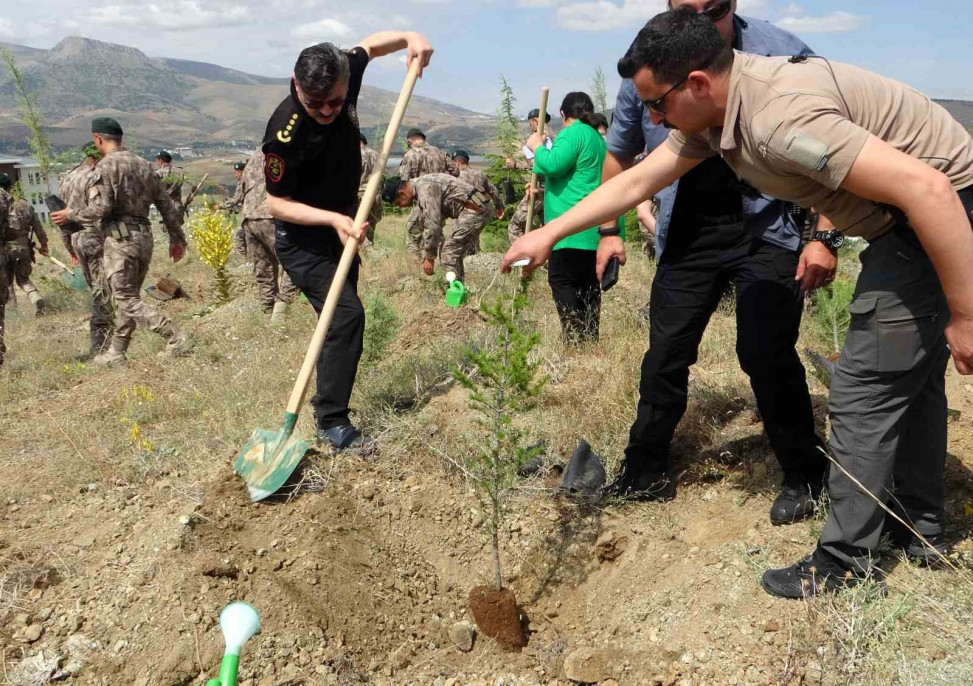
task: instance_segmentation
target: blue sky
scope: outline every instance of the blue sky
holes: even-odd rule
[[[384,28],[414,29],[425,33],[437,49],[434,61],[416,92],[479,111],[493,112],[497,102],[497,76],[502,72],[514,87],[520,110],[535,107],[541,85],[550,85],[554,104],[569,90],[590,90],[591,74],[600,65],[609,78],[609,101],[619,85],[614,66],[641,24],[663,7],[663,0],[255,0],[96,0],[83,4],[68,0],[35,0],[31,2],[5,2],[0,24],[0,40],[49,48],[65,35],[76,34],[138,47],[149,55],[201,60],[264,75],[286,76],[302,46],[326,39],[350,47],[360,37]],[[851,62],[906,82],[936,97],[973,99],[973,2],[865,0],[853,4],[831,1],[739,0],[739,14],[771,20],[798,34],[818,52],[836,60]],[[365,82],[397,91],[405,68],[392,57],[371,65]]]

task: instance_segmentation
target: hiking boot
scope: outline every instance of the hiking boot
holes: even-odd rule
[[[375,440],[366,437],[355,427],[351,424],[327,429],[317,429],[317,443],[328,445],[334,452],[341,452],[347,450],[357,451],[362,456],[368,456],[375,453]]]
[[[810,598],[822,593],[833,592],[860,584],[864,579],[845,568],[829,555],[817,548],[813,553],[788,568],[767,570],[762,576],[762,585],[765,591],[773,596],[792,599]]]
[[[772,524],[776,526],[802,521],[814,515],[816,507],[816,502],[819,498],[822,490],[820,486],[813,487],[802,479],[785,477],[781,490],[775,499],[770,510],[770,519]]]
[[[271,323],[277,324],[278,323],[282,323],[284,316],[288,308],[287,303],[280,301],[276,301],[273,305],[271,315]]]
[[[93,363],[100,366],[107,366],[114,363],[124,362],[128,359],[126,355],[127,343],[124,347],[113,345],[103,352],[94,356]]]
[[[168,322],[159,332],[167,341],[165,351],[160,354],[169,357],[178,357],[188,355],[194,347],[194,342],[192,336],[181,330],[172,322]]]
[[[674,499],[676,492],[675,482],[666,474],[658,474],[630,467],[627,460],[623,462],[621,472],[617,478],[603,490],[604,495],[611,497],[616,497],[639,502],[664,502]]]
[[[34,310],[35,316],[41,315],[45,309],[45,301],[38,291],[32,290],[27,293],[29,300],[32,304]]]

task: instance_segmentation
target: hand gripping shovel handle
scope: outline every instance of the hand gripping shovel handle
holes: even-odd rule
[[[286,409],[288,415],[296,416],[303,402],[315,364],[319,356],[336,309],[340,294],[358,248],[358,242],[350,239],[346,243],[311,341]],[[419,75],[420,61],[417,57],[413,61],[401,90],[387,129],[379,159],[370,178],[354,220],[354,228],[359,229],[365,222],[373,202],[378,193],[382,178],[395,137]]]
[[[525,232],[531,231],[533,227],[534,210],[535,202],[534,195],[537,185],[537,175],[533,170],[530,177],[529,192]],[[543,146],[543,137],[545,129],[547,104],[548,104],[549,91],[549,87],[542,87],[538,121],[538,133],[540,134]]]

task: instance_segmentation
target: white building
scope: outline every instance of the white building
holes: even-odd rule
[[[28,200],[42,221],[46,223],[49,221],[49,211],[43,199],[50,194],[57,194],[59,189],[57,178],[51,178],[49,187],[48,181],[41,172],[38,162],[32,158],[22,157],[12,157],[0,155],[0,172],[8,173],[14,184],[19,182],[24,198]]]

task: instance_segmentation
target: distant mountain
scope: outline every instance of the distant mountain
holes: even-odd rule
[[[288,80],[258,76],[208,63],[168,58],[151,58],[135,48],[74,36],[65,38],[48,51],[0,42],[14,53],[32,91],[38,94],[40,106],[54,146],[76,146],[88,140],[90,118],[104,115],[119,118],[128,135],[143,147],[170,147],[188,144],[214,144],[236,140],[260,140],[269,116],[288,92]],[[434,144],[483,150],[495,134],[495,118],[428,98],[413,96],[403,126],[422,125]],[[19,120],[12,80],[5,70],[0,70],[0,151],[26,152],[27,131]],[[370,134],[375,126],[386,123],[398,94],[365,85],[360,96],[358,111],[363,130]]]

